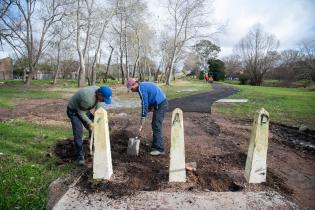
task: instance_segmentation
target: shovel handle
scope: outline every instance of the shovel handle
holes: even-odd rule
[[[90,140],[89,144],[90,142],[89,146],[90,152],[91,157],[93,154],[93,146],[94,134],[94,130],[92,130]]]

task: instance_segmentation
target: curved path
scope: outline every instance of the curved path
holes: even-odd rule
[[[180,108],[185,112],[196,112],[205,113],[210,112],[211,114],[211,107],[214,102],[218,100],[229,96],[234,94],[238,92],[239,90],[233,87],[228,85],[223,85],[215,82],[211,84],[213,88],[213,90],[209,92],[192,95],[180,98],[170,100],[169,103],[169,111],[171,111],[176,108]]]

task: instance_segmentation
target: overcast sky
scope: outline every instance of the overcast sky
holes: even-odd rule
[[[315,0],[213,0],[212,8],[212,16],[210,22],[214,19],[219,23],[226,25],[225,33],[219,34],[217,43],[222,49],[220,57],[231,54],[234,46],[248,31],[250,27],[258,23],[262,24],[265,31],[275,35],[280,42],[280,50],[282,49],[297,48],[300,41],[304,39],[311,38],[315,39]],[[161,29],[166,22],[166,9],[165,7],[167,0],[147,0],[151,25]],[[8,52],[0,52],[0,58],[8,55]]]
[[[304,39],[311,38],[315,39],[315,0],[214,0],[212,4],[213,10],[212,15],[213,13],[212,19],[215,19],[219,23],[226,25],[225,33],[220,34],[218,37],[218,43],[222,50],[220,56],[221,57],[231,54],[234,46],[249,30],[255,24],[260,23],[266,32],[274,34],[280,42],[280,50],[292,48],[297,48],[299,42]],[[165,15],[162,14],[166,12],[159,1],[151,0],[147,0],[149,9],[151,11],[153,22],[161,27],[165,19]]]

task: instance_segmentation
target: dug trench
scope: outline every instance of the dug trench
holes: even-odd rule
[[[315,176],[313,171],[315,164],[314,152],[310,150],[300,150],[281,142],[286,140],[282,133],[283,126],[272,125],[271,128],[269,141],[267,179],[266,183],[258,184],[248,184],[244,177],[244,171],[251,126],[250,122],[231,121],[215,114],[195,113],[184,113],[186,162],[197,162],[197,171],[187,171],[187,183],[168,183],[169,151],[171,115],[167,112],[164,125],[164,139],[166,150],[166,156],[153,157],[149,155],[151,140],[151,130],[148,124],[144,129],[144,134],[141,140],[139,157],[127,156],[128,139],[135,136],[137,125],[131,119],[136,119],[137,114],[130,113],[131,118],[114,117],[110,118],[111,133],[110,137],[113,166],[114,173],[110,181],[93,181],[92,176],[92,159],[88,155],[87,162],[87,170],[82,176],[78,184],[83,193],[104,192],[108,197],[116,199],[126,196],[130,196],[142,191],[163,191],[170,192],[191,191],[195,192],[206,191],[215,191],[219,192],[236,191],[250,192],[267,191],[277,191],[293,200],[303,207],[308,208],[315,207],[311,196],[314,192]],[[63,140],[58,142],[55,148],[55,153],[59,158],[58,165],[69,161],[73,161],[74,150],[71,140]],[[305,137],[310,141],[314,141],[314,135],[305,132]],[[89,154],[87,139],[85,145],[86,154]],[[308,182],[301,185],[304,181]]]

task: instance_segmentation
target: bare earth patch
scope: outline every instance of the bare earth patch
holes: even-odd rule
[[[134,137],[137,124],[133,121],[138,120],[138,112],[125,110],[128,114],[128,119],[117,114],[111,113],[110,123],[111,131],[111,146],[113,162],[114,174],[110,181],[96,182],[92,181],[92,167],[90,157],[88,161],[89,169],[82,177],[78,185],[83,194],[97,193],[101,192],[111,199],[122,199],[126,196],[136,196],[142,191],[185,192],[255,192],[276,191],[304,208],[315,208],[313,198],[315,179],[315,162],[314,153],[309,150],[298,150],[294,147],[279,142],[279,125],[272,124],[269,141],[267,182],[262,184],[247,184],[244,178],[244,171],[251,126],[251,122],[235,121],[223,118],[215,114],[189,113],[184,113],[186,162],[197,162],[197,171],[187,171],[187,182],[182,184],[168,183],[170,122],[171,114],[167,113],[164,126],[164,135],[167,153],[164,157],[153,157],[149,155],[151,140],[151,131],[149,123],[145,126],[145,134],[141,141],[139,157],[127,157],[127,145],[129,137]],[[73,143],[67,140],[69,149]],[[309,134],[300,134],[309,139]]]
[[[150,149],[152,135],[149,118],[144,129],[144,135],[141,141],[139,157],[128,157],[126,154],[128,138],[135,136],[139,118],[139,110],[121,109],[119,110],[109,110],[109,116],[111,132],[111,142],[114,174],[111,181],[93,182],[91,176],[91,158],[88,157],[88,169],[82,176],[77,185],[82,192],[87,194],[97,192],[102,192],[109,197],[115,200],[122,199],[126,196],[136,196],[142,191],[185,192],[191,192],[195,193],[212,191],[219,192],[263,192],[276,191],[293,201],[303,208],[315,209],[315,202],[313,198],[315,191],[315,151],[311,148],[295,142],[301,141],[315,143],[315,136],[312,131],[300,132],[295,128],[271,123],[270,128],[269,146],[267,162],[268,166],[267,177],[267,182],[262,184],[247,184],[244,178],[244,171],[252,120],[244,121],[225,118],[215,113],[209,114],[184,112],[186,162],[197,162],[197,171],[187,171],[187,182],[182,184],[168,184],[168,176],[170,129],[171,113],[166,114],[164,126],[164,135],[167,154],[163,157],[152,157],[147,154]],[[70,126],[65,112],[67,101],[62,99],[36,99],[19,101],[15,108],[7,109],[0,109],[0,120],[22,118],[39,123],[52,123]],[[60,140],[56,146],[55,153],[59,158],[58,164],[73,160],[72,140]]]

